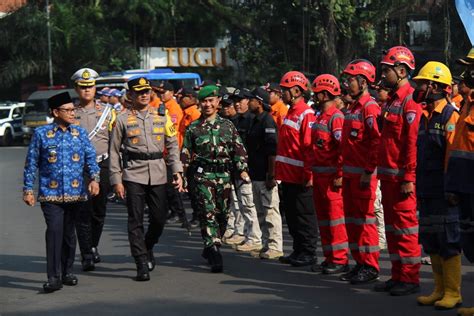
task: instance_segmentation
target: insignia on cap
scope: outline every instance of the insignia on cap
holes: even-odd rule
[[[146,83],[146,79],[144,78],[140,78],[139,81],[140,86],[141,85],[145,85]]]
[[[88,70],[85,70],[82,75],[82,78],[87,80],[90,79],[91,74],[90,73]]]

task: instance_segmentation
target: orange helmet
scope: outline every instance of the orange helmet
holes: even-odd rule
[[[353,76],[359,76],[357,75],[364,76],[367,80],[368,82],[373,83],[375,82],[376,70],[372,63],[370,61],[363,59],[358,59],[351,61],[346,67],[343,72],[343,74],[347,74]]]
[[[280,86],[286,88],[291,88],[295,86],[299,86],[302,90],[307,91],[308,89],[308,84],[309,82],[305,75],[300,72],[296,71],[290,71],[285,74],[282,78],[280,82]]]
[[[407,48],[403,46],[396,46],[391,48],[387,51],[385,51],[382,59],[381,64],[385,64],[391,66],[396,66],[401,64],[405,64],[409,69],[414,70],[415,68],[415,59],[413,53]]]
[[[324,74],[317,76],[314,80],[312,84],[312,91],[316,93],[324,91],[326,91],[334,96],[342,95],[341,94],[341,90],[340,85],[338,79],[334,76],[330,74]]]

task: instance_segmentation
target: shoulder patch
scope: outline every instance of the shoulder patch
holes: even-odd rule
[[[407,112],[406,117],[407,122],[410,124],[412,124],[415,120],[416,116],[416,112],[415,112],[409,111],[411,112]]]
[[[455,124],[449,123],[451,124],[447,124],[446,126],[446,130],[449,132],[451,132],[455,131]]]

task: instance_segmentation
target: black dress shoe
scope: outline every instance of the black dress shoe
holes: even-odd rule
[[[211,246],[213,247],[208,247],[208,252],[207,250],[208,257],[208,261],[211,267],[211,272],[214,273],[219,273],[223,272],[223,259],[218,247],[215,245]]]
[[[350,279],[350,283],[353,284],[365,284],[370,283],[375,281],[379,278],[379,274],[377,270],[378,269],[372,268],[374,267],[364,265],[358,272],[357,274]]]
[[[62,284],[70,286],[74,286],[78,284],[78,279],[74,274],[70,273],[68,273],[62,277]]]
[[[346,273],[342,274],[339,279],[342,281],[350,281],[359,271],[362,267],[363,266],[358,264],[351,269],[351,270]]]
[[[189,223],[189,226],[192,228],[197,228],[199,225],[199,220],[197,218],[193,217]]]
[[[92,254],[94,263],[98,263],[101,262],[101,258],[97,248],[95,247],[93,247],[92,250]]]
[[[349,271],[349,265],[347,264],[340,264],[330,263],[323,267],[323,269],[322,273],[324,274],[328,274],[328,275],[344,273]]]
[[[292,262],[289,260],[297,258],[299,255],[299,253],[295,251],[293,251],[290,255],[284,256],[279,257],[279,262],[286,264],[290,264]]]
[[[305,254],[300,254],[299,256],[293,259],[290,258],[290,264],[295,267],[311,266],[312,265],[317,262],[317,259],[315,255]]]
[[[146,260],[144,259],[140,259],[136,261],[137,271],[136,281],[149,281],[150,279],[148,264]]]
[[[374,291],[377,292],[390,292],[391,289],[398,284],[398,282],[393,280],[394,279],[389,279],[388,281],[382,282],[379,283],[374,286]]]
[[[390,293],[393,296],[402,296],[420,292],[420,288],[419,284],[413,283],[401,282],[397,282],[397,284],[391,288]]]
[[[147,264],[149,271],[153,271],[155,267],[156,263],[155,256],[154,258],[153,250],[148,250],[147,255]]]
[[[84,255],[81,264],[82,262],[82,270],[86,272],[95,270],[95,266],[94,262],[93,257],[92,255]]]
[[[328,265],[326,261],[324,261],[320,264],[316,262],[311,266],[310,271],[317,273],[322,273],[324,268],[324,267]]]
[[[47,282],[43,284],[43,289],[45,293],[50,293],[61,289],[62,288],[62,284],[60,279],[58,278],[49,278]]]

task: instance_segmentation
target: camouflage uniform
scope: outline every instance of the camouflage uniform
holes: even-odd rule
[[[202,117],[191,124],[186,131],[181,157],[183,164],[194,170],[193,175],[195,187],[191,193],[196,196],[202,237],[206,248],[221,243],[221,235],[225,230],[228,212],[228,202],[231,190],[231,170],[236,170],[238,174],[247,170],[247,153],[235,127],[229,120],[217,116],[213,121],[208,121]]]

